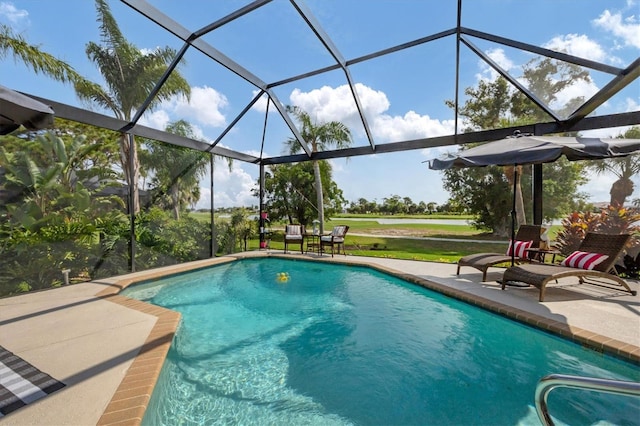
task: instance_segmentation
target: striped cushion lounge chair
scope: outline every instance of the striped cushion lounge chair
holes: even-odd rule
[[[605,234],[588,232],[576,252],[563,261],[564,265],[538,264],[526,264],[510,267],[505,270],[502,281],[502,290],[510,283],[516,282],[524,283],[535,286],[540,290],[539,301],[544,301],[546,286],[549,282],[566,277],[577,277],[580,284],[587,283],[617,289],[623,289],[631,294],[636,296],[636,291],[631,290],[627,282],[616,274],[615,264],[631,236],[627,234]],[[571,259],[576,259],[576,263],[571,263]],[[591,280],[587,278],[597,278],[597,280]]]
[[[456,275],[459,275],[461,266],[468,266],[479,270],[483,273],[482,282],[486,281],[486,277],[488,268],[502,263],[511,262],[511,255],[506,253],[477,253],[462,257],[458,262]],[[521,225],[519,228],[515,238],[516,242],[532,242],[529,248],[538,248],[540,245],[540,236],[546,229],[538,225]],[[525,251],[521,253],[516,249],[515,261],[528,260],[529,254]],[[517,256],[522,253],[524,256]]]

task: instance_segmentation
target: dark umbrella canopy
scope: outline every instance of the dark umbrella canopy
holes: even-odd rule
[[[494,165],[503,166],[546,163],[555,161],[564,155],[569,161],[584,160],[594,160],[629,155],[640,151],[640,139],[612,139],[598,138],[564,137],[522,136],[518,137],[510,137],[500,140],[486,143],[460,152],[456,154],[449,154],[445,158],[430,160],[429,165],[430,169],[441,170],[457,167],[478,167]]]
[[[28,96],[2,86],[0,86],[0,135],[5,135],[17,129],[21,125],[30,130],[36,130],[45,128],[53,125],[54,112],[52,108]]]
[[[448,154],[445,158],[428,161],[430,169],[443,170],[456,167],[461,168],[491,166],[508,166],[549,163],[555,161],[564,155],[569,161],[586,160],[595,160],[608,158],[621,157],[640,152],[640,139],[615,139],[572,137],[547,137],[516,134],[514,136],[480,145],[454,154]],[[515,240],[515,209],[516,177],[514,177],[513,200],[511,215],[511,238]],[[514,253],[512,252],[512,266],[514,263]]]

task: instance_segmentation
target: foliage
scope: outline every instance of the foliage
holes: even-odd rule
[[[96,0],[96,6],[100,28],[102,44],[89,42],[86,47],[86,52],[89,59],[96,64],[106,83],[105,89],[96,83],[84,81],[75,83],[75,90],[79,98],[114,113],[115,117],[130,122],[136,112],[145,103],[176,54],[174,49],[167,47],[157,47],[151,51],[143,51],[125,39],[105,0]],[[139,209],[138,182],[140,164],[133,136],[122,133],[120,139],[120,164],[127,182],[134,190],[132,210],[137,213]],[[152,111],[163,102],[177,95],[190,96],[190,86],[177,70],[174,70],[147,105],[147,110]]]
[[[532,183],[526,167],[522,167],[523,173],[519,174],[520,180],[515,182],[516,195],[513,195],[513,167],[498,168],[487,167],[482,169],[472,168],[444,171],[443,185],[450,193],[451,203],[464,206],[468,212],[477,216],[475,223],[481,229],[493,230],[496,235],[505,235],[509,226],[508,214],[512,211],[511,202],[506,203],[507,196],[516,198],[517,226],[526,222],[526,205],[531,196],[521,189]],[[493,81],[480,80],[476,87],[470,87],[464,90],[468,98],[459,109],[467,124],[465,131],[497,128],[537,122],[548,118],[546,113],[522,93],[513,89],[502,76]],[[577,66],[549,59],[531,60],[524,67],[520,81],[546,105],[557,107],[557,94],[571,84],[581,81],[590,81],[589,75]],[[545,165],[543,188],[544,194],[543,213],[546,219],[552,219],[566,213],[569,207],[584,200],[584,194],[577,194],[577,187],[584,182],[583,163],[558,162]],[[574,98],[561,108],[562,112],[568,111],[584,99]],[[455,107],[454,101],[447,101],[447,106]],[[504,173],[504,178],[499,177],[500,172]],[[490,188],[493,183],[498,188]],[[473,184],[474,179],[479,185]]]
[[[230,221],[223,222],[219,223],[217,236],[218,238],[218,251],[223,254],[228,254],[233,253],[247,249],[248,240],[257,234],[257,223],[248,219],[247,211],[243,209],[237,209],[232,213]]]
[[[611,173],[618,178],[612,185],[610,192],[610,204],[615,205],[624,206],[627,198],[633,194],[635,185],[632,178],[640,173],[640,155],[637,154],[624,157],[605,159],[592,162],[589,166],[591,170],[593,170],[598,174]],[[627,130],[620,138],[635,138],[640,139],[640,127],[636,126]]]
[[[29,44],[23,36],[14,32],[9,26],[0,23],[0,60],[11,54],[15,60],[18,60],[30,68],[37,74],[41,73],[58,81],[63,82],[80,82],[84,79],[67,63],[41,50],[38,46]]]
[[[141,212],[136,219],[136,239],[137,243],[136,263],[139,269],[170,265],[183,262],[201,259],[209,257],[210,251],[210,229],[209,225],[189,216],[184,216],[177,220],[172,218],[169,213],[157,208],[153,208],[146,212]]]
[[[270,172],[265,173],[265,198],[271,220],[280,220],[285,219],[290,223],[298,223],[307,226],[318,216],[317,204],[312,201],[308,195],[314,193],[315,175],[314,170],[315,166],[310,162],[274,165],[270,168]],[[342,206],[345,202],[342,192],[331,178],[331,165],[325,161],[318,161],[318,167],[321,175],[322,185],[325,189],[323,193],[326,212],[328,217],[342,210]]]
[[[147,140],[146,144],[147,150],[141,152],[141,162],[147,171],[153,172],[153,178],[151,183],[153,196],[150,204],[163,206],[172,210],[175,219],[180,219],[180,212],[185,210],[188,206],[196,203],[200,196],[199,179],[204,176],[211,154],[187,148],[170,145],[162,142]],[[183,120],[168,124],[166,131],[186,137],[195,138],[194,132],[191,124]]]
[[[636,209],[629,209],[610,205],[607,209],[603,209],[599,213],[587,212],[573,212],[562,221],[562,228],[558,233],[556,237],[556,246],[565,256],[577,250],[587,232],[599,232],[613,234],[617,234],[628,233],[632,235],[631,241],[626,248],[632,248],[640,245],[640,210]]]
[[[510,234],[511,219],[509,214],[512,209],[512,196],[511,186],[500,167],[488,167],[486,168],[450,169],[444,171],[443,186],[451,195],[451,202],[463,206],[466,211],[473,212],[476,216],[473,223],[476,228],[482,230],[492,231],[499,236],[506,236]]]
[[[287,111],[292,114],[298,121],[301,126],[300,133],[305,142],[310,144],[311,153],[315,153],[325,150],[330,147],[334,147],[339,149],[349,147],[352,142],[352,137],[349,128],[340,122],[335,121],[317,124],[313,122],[309,114],[296,106],[287,106]],[[325,212],[325,197],[323,193],[323,188],[325,178],[321,176],[320,161],[315,159],[312,160],[316,198],[316,207],[320,224],[320,233],[324,232]],[[284,142],[291,154],[301,151],[302,147],[297,139],[291,138]],[[304,192],[307,198],[311,192]]]

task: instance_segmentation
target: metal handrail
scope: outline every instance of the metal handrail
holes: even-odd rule
[[[552,374],[544,377],[540,380],[536,388],[535,397],[535,401],[537,413],[540,419],[545,426],[553,426],[554,422],[548,412],[547,399],[549,392],[557,387],[565,387],[616,394],[632,396],[640,396],[640,383],[634,382],[576,376],[556,374]]]

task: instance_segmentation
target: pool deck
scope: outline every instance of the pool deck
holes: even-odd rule
[[[131,283],[234,260],[241,257],[272,256],[366,265],[393,273],[416,283],[495,311],[503,315],[532,324],[640,364],[640,296],[587,285],[576,285],[576,280],[564,280],[548,286],[545,302],[538,302],[538,290],[534,288],[512,288],[502,291],[496,280],[501,277],[501,268],[490,268],[487,282],[480,283],[482,273],[472,268],[462,268],[460,276],[456,276],[456,265],[416,261],[338,255],[334,257],[300,253],[285,255],[277,251],[256,251],[130,274],[117,277],[0,299],[0,345],[67,385],[63,389],[0,418],[0,425],[105,425],[109,424],[132,425],[140,423],[180,318],[178,313],[118,295],[119,291]],[[640,290],[640,282],[628,281],[633,290]]]

